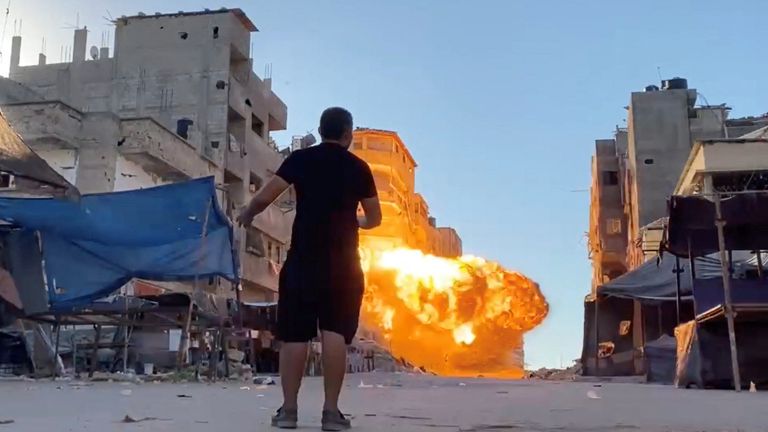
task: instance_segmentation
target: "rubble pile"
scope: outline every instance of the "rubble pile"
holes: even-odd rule
[[[547,368],[541,368],[535,371],[528,371],[526,375],[528,379],[558,381],[572,381],[582,374],[582,363],[578,360],[570,367],[565,369]]]

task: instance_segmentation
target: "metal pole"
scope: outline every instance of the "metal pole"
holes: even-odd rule
[[[680,259],[676,255],[675,260],[676,287],[676,311],[677,325],[681,325],[681,276],[682,270],[680,264]]]
[[[757,263],[758,269],[757,267],[758,277],[763,280],[763,266],[762,255],[762,251],[758,249],[756,257],[757,257]]]
[[[124,303],[125,301],[124,310],[124,328],[123,355],[123,373],[127,373],[128,367],[128,340],[129,336],[128,319],[128,291],[127,286],[125,286],[124,297]]]
[[[716,217],[715,223],[717,230],[724,293],[725,307],[725,314],[728,328],[733,380],[734,380],[734,388],[737,392],[741,392],[741,382],[736,342],[734,318],[731,291],[729,266],[726,261],[727,257],[724,231],[724,227],[726,223],[722,216],[721,201],[721,197],[718,192],[714,197]]]

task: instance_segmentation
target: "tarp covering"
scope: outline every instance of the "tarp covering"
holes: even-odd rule
[[[111,293],[135,277],[150,280],[169,281],[220,276],[232,281],[237,281],[237,263],[233,248],[233,229],[217,203],[214,179],[210,177],[146,189],[83,196],[79,202],[46,199],[0,198],[0,218],[27,231],[39,231],[42,247],[45,273],[51,309],[64,308],[87,304]]]
[[[10,173],[16,176],[41,182],[49,186],[53,189],[76,194],[76,189],[27,146],[16,132],[12,129],[4,116],[0,113],[0,171]]]
[[[676,365],[676,339],[670,336],[665,334],[656,340],[646,343],[644,349],[646,364],[646,373],[647,381],[652,383],[669,384],[673,384],[675,379]]]
[[[675,257],[668,253],[664,253],[659,260],[650,260],[637,268],[599,287],[598,291],[599,295],[635,299],[645,301],[675,301],[677,285],[675,270]],[[695,258],[695,270],[697,279],[721,279],[721,267],[719,258],[717,254]],[[680,266],[683,271],[680,278],[681,296],[682,300],[692,300],[692,291],[690,265],[688,259],[680,259]],[[753,266],[754,254],[738,251],[734,251],[733,255],[734,267],[738,270]]]
[[[733,389],[733,382],[727,325],[723,319],[702,324],[698,324],[694,321],[683,324],[676,329],[677,349],[677,362],[675,384],[680,387]],[[760,388],[768,383],[768,370],[765,366],[768,362],[768,323],[757,321],[736,321],[737,345],[742,388],[747,388],[752,381]]]
[[[717,232],[715,224],[715,205],[711,200],[698,196],[671,196],[669,203],[669,224],[667,230],[665,249],[675,255],[688,258],[689,253],[694,256],[702,256],[719,251]],[[763,193],[737,194],[723,199],[721,204],[722,216],[726,223],[724,229],[726,250],[768,250],[768,193]]]

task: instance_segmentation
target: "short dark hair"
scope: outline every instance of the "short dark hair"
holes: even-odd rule
[[[324,139],[336,140],[341,139],[343,135],[347,130],[351,130],[353,126],[353,118],[351,113],[346,109],[339,107],[331,107],[323,111],[320,119],[319,134]]]

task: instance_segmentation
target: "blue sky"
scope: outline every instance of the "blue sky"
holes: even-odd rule
[[[12,0],[0,63],[6,75],[14,22],[22,20],[22,64],[35,62],[44,36],[50,61],[58,61],[61,44],[71,45],[71,30],[63,28],[79,23],[92,29],[88,44],[99,44],[102,32],[110,29],[103,16],[211,8],[242,7],[262,32],[254,34],[254,65],[260,76],[266,63],[272,64],[274,89],[289,106],[289,131],[276,136],[281,144],[288,144],[289,136],[315,129],[320,111],[329,104],[349,107],[358,125],[397,130],[419,162],[417,182],[439,223],[458,228],[467,252],[497,260],[538,280],[552,307],[548,320],[526,337],[526,361],[533,366],[555,366],[579,357],[582,338],[582,301],[591,284],[585,237],[588,223],[588,193],[571,191],[589,189],[590,159],[596,138],[610,137],[615,125],[623,125],[630,92],[658,82],[658,77],[684,76],[713,104],[728,102],[736,116],[768,112],[765,50],[767,1],[728,2],[704,0],[621,2],[614,1],[414,0],[364,1],[251,1],[210,3],[199,1],[156,1]]]

